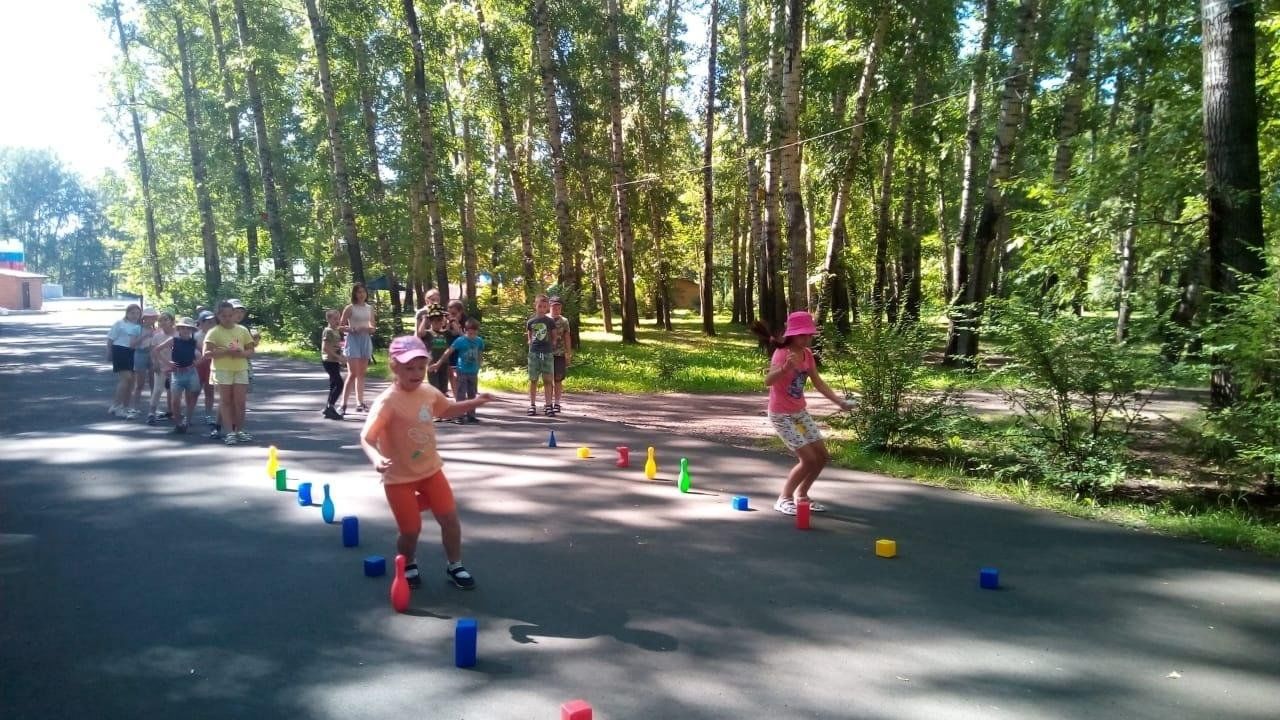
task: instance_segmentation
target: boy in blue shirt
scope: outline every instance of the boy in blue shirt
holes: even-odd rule
[[[456,338],[450,346],[437,361],[429,367],[435,371],[447,366],[452,356],[457,355],[457,372],[458,382],[455,400],[459,402],[476,398],[478,389],[478,374],[480,366],[481,354],[485,346],[484,340],[478,336],[479,325],[477,320],[468,318],[464,325],[464,334]],[[454,424],[475,423],[480,422],[473,408],[465,415],[453,419]]]

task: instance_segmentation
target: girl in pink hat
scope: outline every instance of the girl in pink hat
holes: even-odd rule
[[[809,499],[808,491],[830,458],[819,428],[806,409],[805,388],[807,380],[812,379],[813,386],[833,403],[846,410],[851,409],[851,404],[839,396],[823,381],[818,373],[810,345],[817,331],[810,313],[798,310],[788,316],[785,333],[779,339],[758,322],[752,329],[768,347],[771,354],[771,364],[764,383],[769,389],[768,416],[780,438],[796,454],[798,461],[789,474],[774,507],[775,511],[788,515],[796,515],[798,502],[808,502],[813,512],[824,512],[826,507]]]

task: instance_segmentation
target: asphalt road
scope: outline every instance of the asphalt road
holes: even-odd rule
[[[105,332],[116,313],[67,312],[0,321],[0,718],[30,718],[558,718],[561,702],[584,697],[602,719],[823,718],[1207,718],[1274,719],[1280,711],[1280,562],[855,472],[828,470],[813,494],[834,508],[805,533],[768,508],[789,462],[786,457],[579,417],[525,418],[521,404],[494,405],[481,426],[440,428],[441,446],[462,514],[466,560],[480,587],[470,594],[449,586],[430,518],[419,557],[426,578],[406,615],[391,611],[387,578],[364,578],[362,557],[393,554],[394,528],[375,476],[357,447],[358,423],[324,421],[319,413],[326,384],[319,365],[259,358],[249,426],[259,442],[234,448],[106,416],[111,376],[101,358]],[[273,486],[264,472],[267,444],[277,444],[292,481],[330,482],[338,516],[360,516],[361,547],[342,548],[339,529]],[[461,616],[479,621],[479,664],[469,670],[453,666],[453,630]],[[680,456],[690,458],[695,491],[682,496],[672,483]],[[661,481],[643,480],[643,447],[657,446]],[[896,539],[900,555],[890,561],[873,555],[876,538]],[[982,566],[1000,568],[1002,590],[977,587]],[[634,468],[617,470],[613,446],[631,446]],[[755,513],[731,510],[734,494],[749,494]],[[574,457],[580,444],[595,450],[591,460]],[[561,447],[544,447],[552,427]]]

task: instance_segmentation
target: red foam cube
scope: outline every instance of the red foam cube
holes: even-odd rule
[[[592,708],[585,700],[577,699],[562,704],[561,709],[561,720],[592,720]]]

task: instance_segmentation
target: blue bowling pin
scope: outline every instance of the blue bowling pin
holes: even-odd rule
[[[322,506],[322,518],[325,523],[332,523],[335,516],[335,508],[330,495],[330,488],[329,484],[324,484],[323,488],[324,492],[324,498]]]

